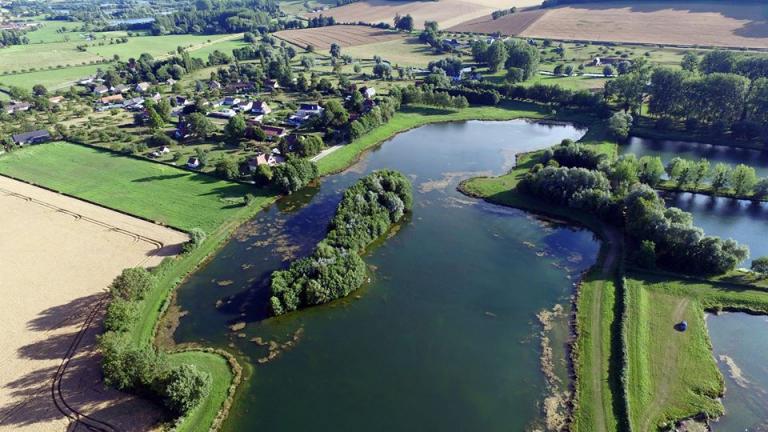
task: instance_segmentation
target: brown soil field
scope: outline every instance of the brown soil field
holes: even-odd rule
[[[104,388],[99,367],[100,356],[95,349],[96,336],[100,331],[107,286],[123,268],[140,265],[155,266],[165,257],[177,254],[187,238],[185,234],[36,187],[0,176],[0,257],[0,291],[3,295],[0,312],[4,319],[4,328],[0,338],[0,431],[66,431],[70,430],[127,431],[151,431],[162,415],[150,403],[120,392]]]
[[[726,5],[710,2],[664,2],[635,4],[624,2],[588,3],[551,9],[517,35],[525,37],[657,44],[757,48],[768,48],[768,21],[765,14],[765,5],[756,4]],[[489,23],[486,32],[503,31],[505,19],[515,19],[511,16]]]
[[[375,43],[405,38],[402,34],[396,32],[379,29],[366,26],[354,25],[336,25],[332,26],[297,30],[285,30],[274,33],[276,37],[301,47],[305,47],[311,44],[317,49],[323,51],[328,50],[333,42],[342,47],[348,47]]]
[[[536,10],[523,11],[494,20],[489,16],[485,16],[461,23],[448,29],[448,31],[457,32],[484,33],[490,33],[499,32],[505,35],[519,35],[546,13],[545,9],[534,9]]]
[[[532,6],[540,4],[541,0],[455,0],[419,1],[366,0],[310,14],[307,16],[333,16],[337,22],[350,23],[362,22],[373,23],[383,22],[392,24],[394,16],[398,14],[402,16],[409,14],[413,17],[415,26],[421,28],[426,20],[437,21],[441,28],[448,28],[463,22],[490,15],[494,10],[505,8]]]

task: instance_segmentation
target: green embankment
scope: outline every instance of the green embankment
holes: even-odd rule
[[[259,194],[258,190],[245,185],[219,180],[210,176],[193,173],[170,166],[132,158],[106,151],[64,142],[56,142],[22,149],[0,158],[0,173],[150,220],[186,231],[198,227],[209,233],[236,215],[242,205],[243,197],[248,193]],[[268,199],[263,195],[256,199]]]
[[[743,310],[758,313],[768,313],[768,289],[723,283],[708,283],[704,281],[689,281],[659,274],[632,272],[627,277],[627,319],[624,324],[629,362],[626,370],[631,423],[635,432],[655,431],[658,427],[676,420],[690,417],[703,413],[713,418],[723,414],[723,407],[718,399],[724,392],[724,382],[712,355],[712,349],[704,319],[705,311],[727,309]],[[687,321],[688,329],[683,333],[673,327],[683,320]]]

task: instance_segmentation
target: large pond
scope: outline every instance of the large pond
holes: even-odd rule
[[[393,138],[346,172],[325,178],[321,184],[283,200],[244,226],[220,253],[178,290],[178,304],[183,311],[175,340],[230,348],[255,367],[226,424],[224,430],[298,430],[373,431],[410,430],[495,431],[524,430],[540,420],[540,402],[545,390],[545,379],[539,369],[539,311],[568,303],[577,277],[597,259],[598,243],[589,232],[541,221],[523,212],[467,198],[456,191],[459,180],[480,174],[499,175],[513,166],[515,153],[548,147],[566,138],[578,139],[584,132],[567,125],[546,125],[522,121],[500,122],[470,122],[424,126]],[[308,253],[322,237],[343,191],[362,175],[381,168],[397,169],[412,177],[415,190],[415,211],[396,233],[364,257],[372,269],[372,282],[346,299],[277,318],[266,318],[269,273]],[[562,372],[563,345],[555,346],[557,368]]]
[[[725,378],[726,392],[723,402],[726,409],[726,415],[712,426],[713,431],[768,431],[768,336],[768,317],[747,315],[742,313],[727,313],[719,316],[708,316],[707,323],[715,357],[722,373]]]
[[[695,160],[706,158],[714,165],[721,162],[733,166],[740,164],[750,165],[755,168],[759,177],[768,177],[768,152],[718,145],[694,142],[661,140],[631,137],[626,145],[619,146],[620,154],[632,153],[640,157],[648,155],[653,156],[659,156],[665,164],[675,157],[680,157]]]

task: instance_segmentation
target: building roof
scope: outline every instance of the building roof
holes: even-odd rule
[[[46,130],[37,130],[35,131],[27,132],[13,135],[12,137],[15,143],[26,142],[31,140],[40,139],[50,139],[50,133]]]

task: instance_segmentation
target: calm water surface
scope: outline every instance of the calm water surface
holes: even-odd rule
[[[659,156],[665,164],[675,157],[696,160],[704,158],[708,159],[713,166],[717,163],[725,163],[729,165],[746,164],[755,168],[759,177],[768,177],[768,152],[730,147],[726,146],[692,142],[661,140],[631,137],[627,144],[618,146],[620,154],[635,153],[638,157],[647,156]]]
[[[726,409],[726,415],[719,421],[713,424],[713,431],[768,431],[768,337],[768,317],[747,315],[742,313],[727,313],[720,316],[708,316],[707,322],[715,356],[719,367],[725,378],[726,392],[723,402]]]
[[[411,430],[494,431],[524,430],[540,417],[538,402],[544,391],[544,380],[539,370],[536,313],[567,301],[578,274],[595,262],[598,245],[591,233],[542,222],[522,212],[469,199],[454,190],[461,179],[480,174],[497,175],[513,166],[515,153],[551,146],[565,138],[578,139],[584,132],[569,126],[552,126],[516,121],[508,122],[469,122],[426,126],[395,137],[347,172],[323,179],[322,183],[285,199],[244,226],[218,256],[188,281],[178,292],[178,305],[186,312],[175,334],[176,340],[230,348],[255,367],[224,428],[228,431],[260,430],[373,431]],[[381,168],[397,169],[412,177],[415,190],[415,211],[393,236],[365,257],[372,270],[372,282],[345,300],[276,318],[266,318],[269,273],[308,253],[322,237],[343,191],[362,175]],[[269,353],[268,342],[281,346],[278,357],[264,363]],[[243,321],[248,325],[233,332],[229,326]]]
[[[682,209],[693,214],[694,224],[704,229],[706,235],[713,235],[725,238],[731,238],[750,247],[750,258],[742,264],[748,267],[752,259],[768,255],[768,203],[753,203],[748,201],[725,198],[717,198],[699,194],[683,193],[670,193],[665,195],[668,204]]]

